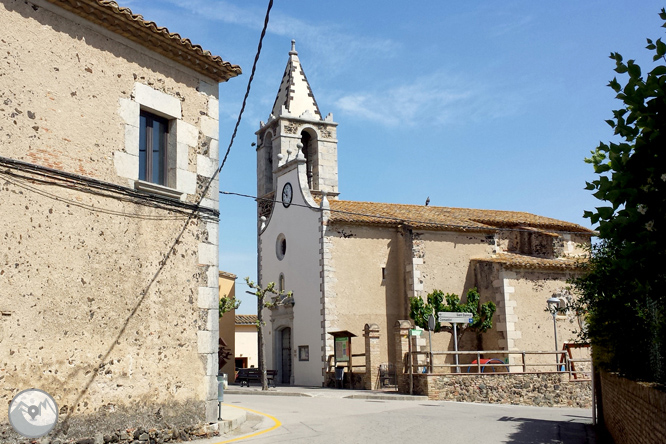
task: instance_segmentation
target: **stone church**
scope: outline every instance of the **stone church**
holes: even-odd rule
[[[333,332],[346,330],[356,335],[352,342],[352,353],[363,353],[363,325],[375,323],[380,329],[380,353],[382,362],[395,362],[393,328],[399,320],[409,320],[409,299],[424,296],[436,289],[461,295],[476,286],[483,302],[492,300],[497,306],[492,329],[479,338],[484,350],[553,350],[553,320],[545,310],[546,300],[554,295],[566,299],[566,280],[578,273],[593,231],[576,224],[522,212],[349,201],[339,199],[337,153],[337,126],[331,114],[323,117],[293,44],[270,118],[257,130],[258,274],[261,285],[274,281],[278,287],[294,293],[293,303],[265,311],[267,368],[278,369],[279,383],[317,386],[324,383],[328,359],[333,353]],[[560,341],[571,339],[578,326],[565,316],[557,316]],[[438,333],[433,346],[446,351],[453,348],[450,333]],[[461,344],[462,349],[476,343]]]

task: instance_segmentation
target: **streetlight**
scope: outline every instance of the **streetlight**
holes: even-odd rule
[[[554,297],[550,297],[547,301],[548,311],[552,314],[553,320],[554,329],[555,347],[555,351],[559,351],[558,350],[557,329],[556,318],[560,303],[560,299]],[[559,362],[557,353],[555,354],[556,360],[556,370],[557,372]]]

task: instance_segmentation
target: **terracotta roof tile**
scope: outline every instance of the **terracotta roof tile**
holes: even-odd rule
[[[257,315],[236,315],[235,318],[235,324],[238,325],[256,325],[257,321]]]
[[[490,262],[502,264],[510,268],[531,269],[569,270],[578,270],[585,267],[588,259],[582,258],[560,258],[552,259],[509,253],[501,253],[488,258],[473,258],[472,261],[481,262]]]
[[[417,205],[394,204],[339,200],[333,199],[329,200],[331,210],[329,223],[341,223],[386,226],[408,225],[417,229],[467,231],[483,231],[492,232],[500,228],[526,229],[539,231],[549,235],[558,236],[551,231],[577,232],[582,234],[593,235],[593,231],[577,224],[523,212],[444,207]]]
[[[224,277],[234,280],[238,279],[236,278],[238,277],[234,274],[220,270],[219,271],[218,273],[219,277]]]
[[[153,22],[144,20],[141,15],[135,14],[127,7],[120,7],[115,1],[105,0],[46,0],[109,30],[121,35],[166,57],[186,66],[219,82],[223,82],[242,73],[241,68],[237,65],[233,65],[203,49],[200,45],[193,44],[188,38],[182,38],[178,33],[171,33],[166,27],[160,27]]]

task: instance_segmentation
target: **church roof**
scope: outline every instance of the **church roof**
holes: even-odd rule
[[[417,229],[432,230],[493,232],[501,228],[521,229],[536,231],[555,236],[551,231],[565,232],[573,232],[590,235],[595,235],[594,231],[577,224],[524,212],[474,209],[400,204],[393,204],[369,202],[339,200],[331,199],[329,203],[331,211],[328,223],[343,223],[380,226],[390,226],[407,225]]]
[[[584,258],[547,258],[523,255],[524,254],[500,253],[488,258],[473,258],[471,261],[499,263],[504,265],[508,268],[530,269],[551,270],[576,270],[584,267],[588,260]]]
[[[295,49],[295,41],[292,39],[292,47],[289,53],[289,58],[272,111],[272,115],[277,117],[283,114],[283,108],[294,117],[300,117],[305,113],[309,114],[311,118],[322,119],[320,111],[299,59],[297,51]]]
[[[167,28],[157,26],[154,22],[144,20],[141,15],[135,14],[127,7],[120,7],[115,1],[103,0],[48,0],[48,1],[128,39],[219,82],[223,82],[242,73],[241,67],[234,65],[213,54],[176,33],[171,33]]]
[[[256,325],[258,319],[257,315],[235,315],[235,324],[238,325]]]

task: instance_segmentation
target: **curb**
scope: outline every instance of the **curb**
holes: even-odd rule
[[[428,401],[429,398],[427,396],[417,395],[396,395],[364,394],[355,394],[344,397],[347,399],[355,399],[378,400],[388,400],[411,401]]]
[[[242,425],[247,419],[247,413],[245,410],[233,407],[222,405],[221,408],[221,417],[225,419],[218,421],[219,431],[220,435],[228,433],[236,429]]]
[[[227,394],[250,395],[275,396],[281,396],[304,397],[314,397],[311,395],[306,393],[296,392],[287,392],[272,390],[265,391],[259,390],[255,390],[245,389],[247,390],[239,389],[228,389],[223,393]]]

